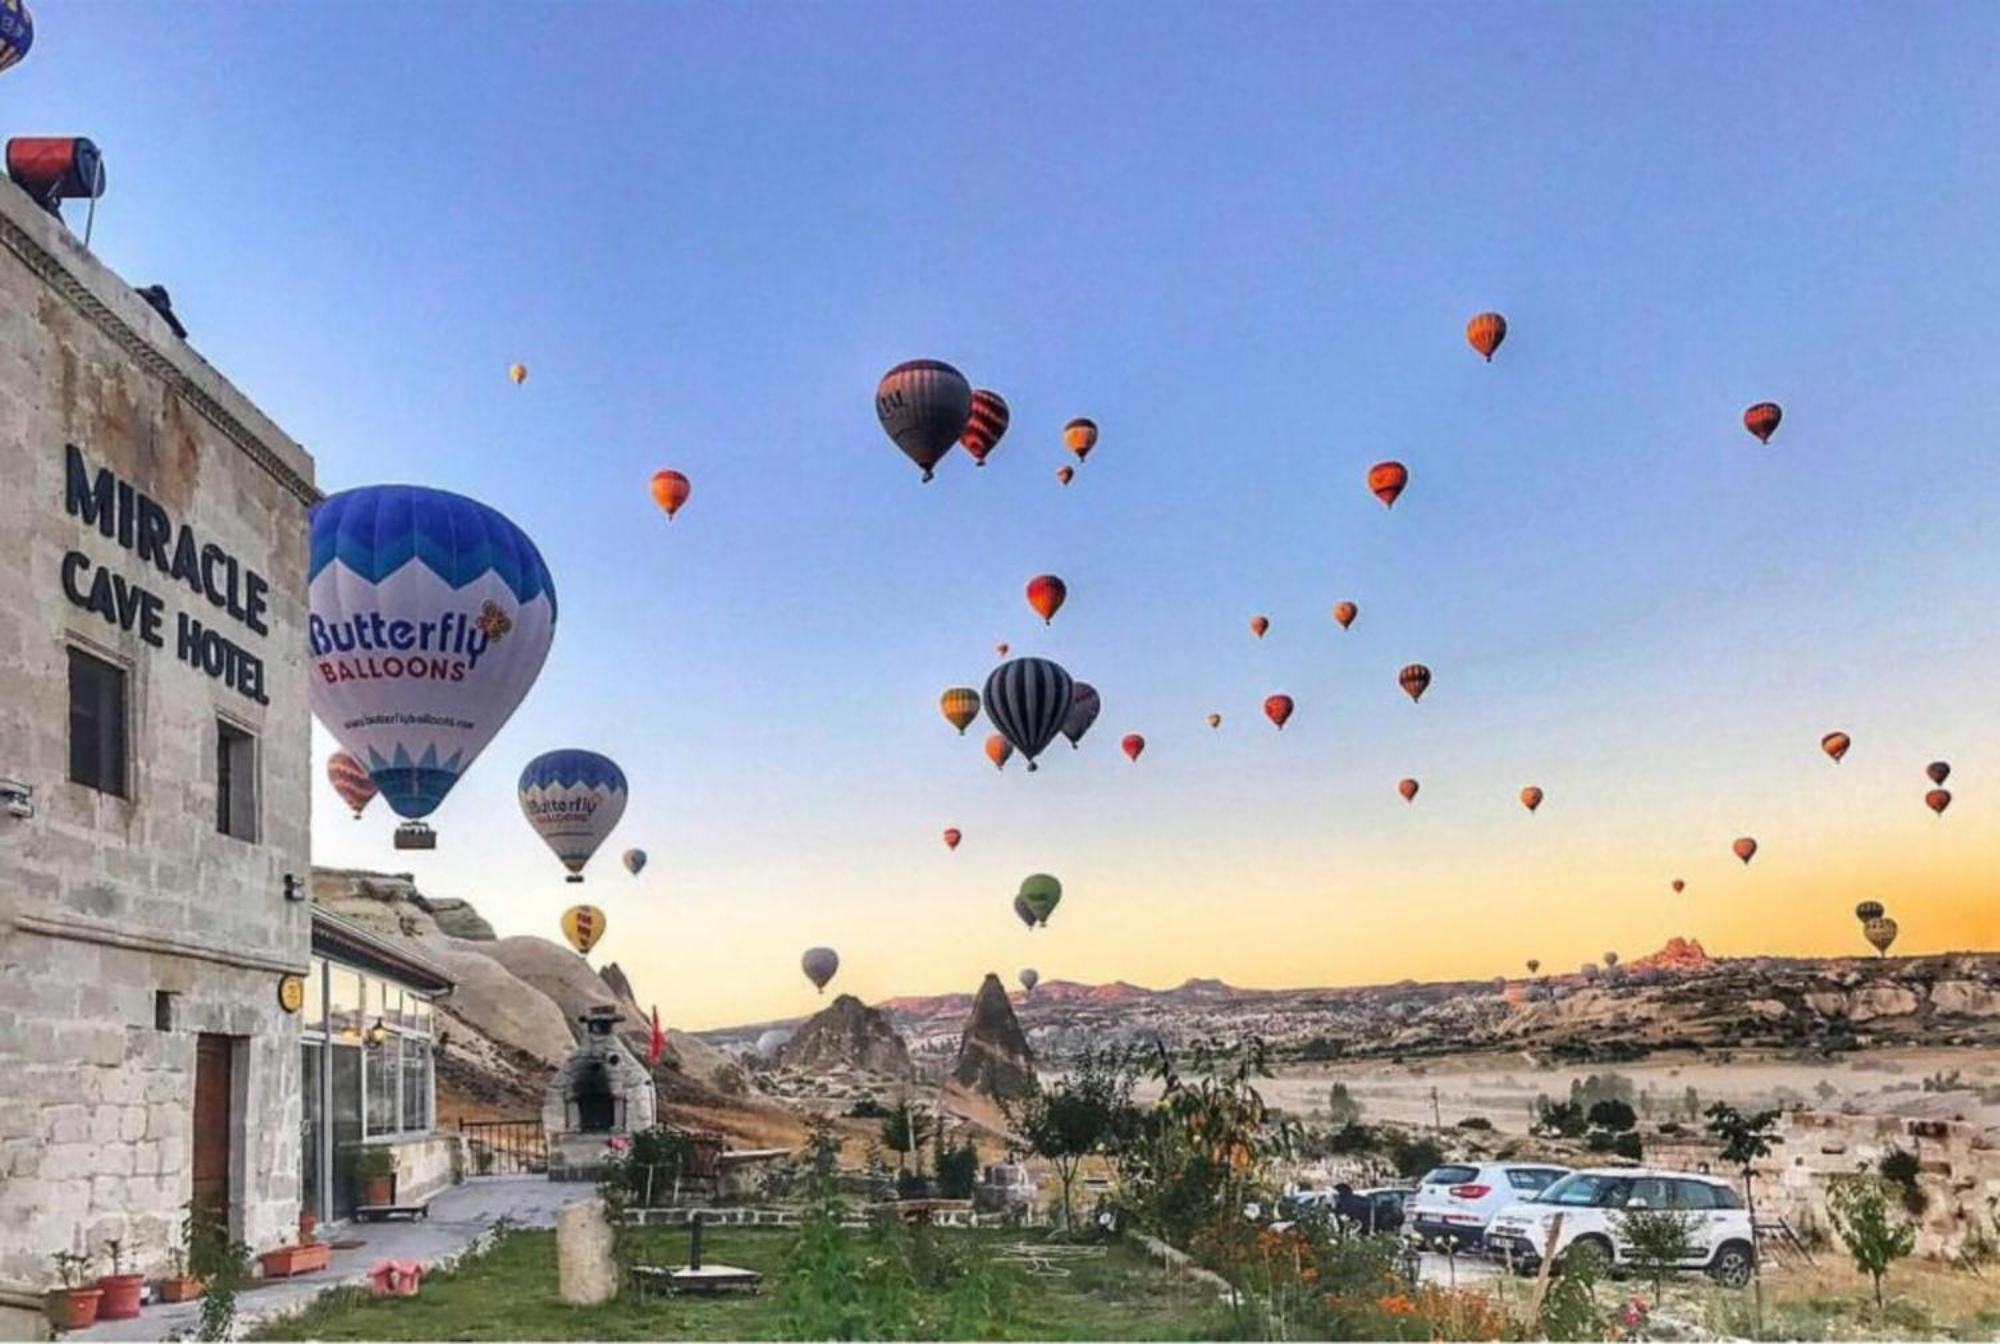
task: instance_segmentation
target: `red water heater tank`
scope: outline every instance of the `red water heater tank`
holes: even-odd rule
[[[6,164],[9,178],[48,209],[63,199],[86,199],[101,196],[105,187],[105,174],[101,156],[93,141],[83,137],[14,137],[6,142]]]

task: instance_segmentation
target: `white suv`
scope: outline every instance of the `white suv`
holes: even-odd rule
[[[1558,1165],[1517,1161],[1444,1164],[1423,1175],[1410,1206],[1410,1230],[1427,1243],[1462,1251],[1479,1249],[1489,1222],[1499,1210],[1532,1196],[1568,1174],[1571,1169]]]
[[[1577,1171],[1549,1186],[1532,1200],[1512,1204],[1492,1217],[1486,1240],[1487,1251],[1525,1273],[1537,1269],[1556,1216],[1563,1218],[1553,1251],[1558,1260],[1575,1247],[1592,1247],[1612,1266],[1630,1265],[1632,1259],[1622,1229],[1623,1213],[1644,1209],[1669,1209],[1687,1214],[1697,1253],[1680,1267],[1703,1270],[1725,1286],[1740,1287],[1750,1279],[1755,1251],[1751,1220],[1732,1184],[1717,1176],[1640,1169],[1614,1168]]]

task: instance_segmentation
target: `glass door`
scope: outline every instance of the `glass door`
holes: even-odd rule
[[[330,1048],[331,1080],[331,1117],[330,1132],[334,1159],[332,1209],[334,1219],[350,1218],[358,1201],[358,1179],[355,1172],[355,1164],[363,1140],[362,1047],[334,1044]]]
[[[323,1206],[325,1175],[324,1057],[326,1047],[318,1043],[302,1044],[301,1088],[302,1104],[300,1199],[301,1210],[322,1219],[327,1214]]]

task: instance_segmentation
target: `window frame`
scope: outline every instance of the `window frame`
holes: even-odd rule
[[[132,800],[133,668],[129,663],[97,647],[75,639],[64,640],[67,707],[65,722],[67,757],[65,776],[69,783],[127,801]],[[116,731],[112,734],[117,751],[116,768],[105,781],[81,778],[78,773],[77,703],[77,676],[79,662],[116,675],[115,715]],[[93,760],[101,767],[106,734],[101,722],[97,725],[97,740],[93,745]]]
[[[217,800],[216,833],[252,844],[261,842],[261,740],[259,734],[239,720],[219,712],[215,717],[216,728]],[[240,743],[247,760],[247,803],[239,804],[242,793],[236,782],[243,765],[232,759],[231,745]],[[228,781],[225,787],[225,769]]]

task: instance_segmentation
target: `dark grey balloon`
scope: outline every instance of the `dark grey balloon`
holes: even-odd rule
[[[1061,731],[1075,749],[1080,744],[1080,740],[1101,713],[1101,702],[1098,692],[1089,683],[1075,682],[1072,705],[1061,727]]]
[[[983,697],[985,712],[1003,737],[1028,760],[1028,770],[1036,770],[1035,758],[1047,747],[1061,729],[1074,704],[1074,681],[1065,669],[1050,660],[1026,656],[1004,662],[989,675]]]
[[[923,480],[930,481],[935,465],[956,445],[967,424],[972,408],[972,389],[963,375],[954,367],[941,361],[924,359],[899,364],[882,377],[877,390],[877,414],[884,431],[909,458],[923,470]]]

